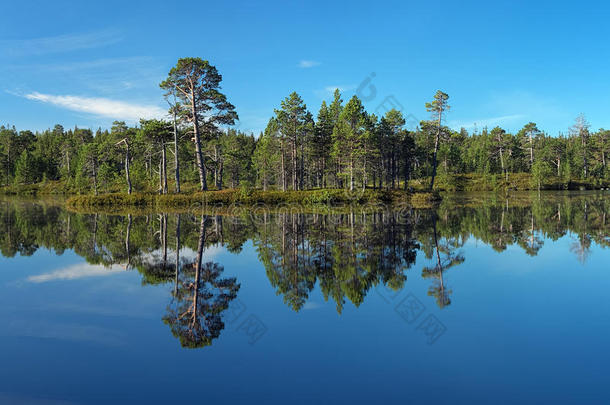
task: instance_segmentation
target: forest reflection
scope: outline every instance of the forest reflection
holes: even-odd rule
[[[579,195],[558,194],[507,199],[498,197],[464,201],[448,199],[438,208],[426,210],[380,208],[375,210],[354,207],[318,213],[255,210],[255,214],[242,209],[240,216],[209,215],[204,212],[117,215],[70,213],[57,206],[10,200],[0,201],[0,252],[4,257],[29,256],[42,247],[60,254],[70,248],[91,264],[99,264],[114,268],[118,265],[141,274],[143,284],[166,284],[171,287],[166,312],[161,318],[184,347],[202,347],[212,344],[224,328],[224,315],[240,290],[237,278],[224,276],[223,263],[206,260],[208,249],[223,247],[233,253],[239,253],[247,241],[251,241],[270,283],[288,306],[296,312],[302,309],[316,285],[327,301],[333,301],[339,314],[348,301],[358,308],[372,289],[380,284],[397,292],[405,286],[408,273],[416,271],[430,281],[428,294],[441,309],[451,304],[451,288],[445,276],[448,271],[456,271],[467,260],[463,247],[468,240],[473,238],[490,246],[499,254],[511,246],[518,246],[531,256],[536,256],[545,243],[566,236],[572,237],[571,250],[581,263],[586,263],[593,243],[605,248],[610,245],[610,229],[606,216],[610,203],[605,194]],[[419,251],[427,258],[426,263],[415,266]]]

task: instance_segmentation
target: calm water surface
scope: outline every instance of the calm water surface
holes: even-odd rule
[[[8,199],[0,200],[0,403],[69,404],[112,403],[420,403],[608,403],[610,320],[610,193],[545,193],[538,195],[451,197],[436,210],[372,207],[303,213],[286,207],[279,211],[232,209],[220,215],[196,208],[184,213],[144,213],[124,215],[70,213],[59,206]]]

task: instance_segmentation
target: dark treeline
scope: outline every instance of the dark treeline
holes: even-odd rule
[[[584,181],[594,185],[603,185],[610,177],[607,162],[610,130],[593,131],[582,114],[566,132],[552,137],[530,122],[515,134],[498,127],[468,133],[466,129],[455,131],[442,124],[450,108],[447,94],[438,91],[431,102],[424,104],[432,116],[411,130],[406,129],[403,113],[393,109],[379,117],[366,111],[357,95],[344,102],[338,89],[330,102],[323,101],[315,118],[297,93],[292,93],[282,101],[264,131],[256,136],[231,128],[239,117],[221,90],[222,77],[214,66],[198,58],[181,58],[161,85],[170,108],[168,120],[143,120],[133,128],[117,120],[110,130],[66,129],[59,125],[44,132],[35,132],[0,126],[0,183],[4,185],[29,184],[59,179],[74,192],[142,191],[181,192],[181,182],[201,190],[242,187],[258,187],[263,189],[300,190],[325,187],[342,188],[406,188],[409,180],[419,179],[428,188],[432,188],[436,177],[449,184],[454,175],[475,173],[484,176],[509,180],[509,173],[528,173],[532,188],[539,188],[551,177],[566,185],[573,181]]]
[[[359,306],[370,290],[380,284],[397,291],[405,285],[408,269],[414,267],[418,250],[432,262],[421,270],[422,277],[431,278],[430,293],[441,307],[451,303],[442,277],[444,272],[466,260],[460,247],[471,238],[475,238],[501,252],[512,246],[519,246],[529,255],[536,256],[546,239],[555,240],[568,235],[573,239],[571,249],[580,261],[586,262],[592,243],[605,247],[610,246],[609,202],[603,194],[572,197],[554,195],[543,199],[486,201],[473,207],[446,200],[437,210],[353,210],[324,214],[274,213],[246,214],[240,217],[184,214],[160,214],[119,216],[74,214],[57,207],[11,202],[0,202],[0,252],[3,256],[30,255],[42,247],[61,253],[71,248],[91,264],[137,269],[142,275],[143,284],[169,283],[173,285],[174,299],[192,300],[193,279],[208,283],[206,297],[234,298],[239,288],[236,280],[221,277],[222,270],[216,265],[201,263],[206,248],[221,245],[234,254],[240,252],[247,241],[251,240],[267,273],[270,282],[291,308],[300,311],[317,283],[327,299],[334,300],[339,313],[347,301]],[[227,304],[215,299],[205,303],[219,310]]]

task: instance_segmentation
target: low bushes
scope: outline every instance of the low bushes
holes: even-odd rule
[[[359,204],[378,203],[408,202],[410,195],[404,191],[396,190],[374,190],[370,189],[350,191],[341,189],[322,189],[302,191],[266,191],[247,189],[231,189],[216,191],[197,192],[189,194],[177,194],[161,195],[141,193],[134,193],[130,195],[122,193],[113,193],[96,196],[84,195],[71,197],[67,201],[67,205],[72,208],[117,207],[146,207],[169,208],[186,208],[195,205],[227,206],[233,204],[244,204],[253,205],[257,204],[274,205],[286,204],[317,205]]]

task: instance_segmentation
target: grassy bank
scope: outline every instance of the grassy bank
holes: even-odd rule
[[[46,181],[41,183],[31,184],[21,184],[5,186],[0,186],[0,195],[15,196],[65,196],[77,194],[77,191],[68,186],[65,182],[59,181]]]
[[[340,189],[328,189],[282,192],[278,191],[241,190],[228,189],[228,190],[201,192],[185,194],[172,194],[164,195],[141,193],[136,193],[129,195],[122,193],[105,194],[97,196],[86,195],[70,197],[66,203],[69,208],[80,209],[120,207],[152,207],[162,209],[183,209],[195,206],[205,205],[212,206],[249,205],[287,205],[296,204],[304,206],[336,206],[354,204],[362,205],[373,204],[415,204],[419,206],[429,206],[440,199],[436,193],[409,193],[399,190],[374,190],[370,189],[351,192]]]
[[[454,192],[501,191],[536,191],[539,186],[529,173],[509,173],[508,180],[503,175],[497,174],[488,175],[472,174],[446,175],[439,175],[435,181],[435,190],[440,191]],[[585,180],[579,179],[572,179],[568,180],[554,176],[550,176],[542,181],[540,185],[540,190],[597,190],[610,188],[610,180],[606,179],[593,178]],[[430,178],[423,178],[409,181],[409,186],[416,191],[421,191],[426,190],[430,182]]]
[[[159,195],[152,190],[145,190],[128,195],[118,187],[98,196],[88,195],[80,195],[68,185],[59,181],[52,181],[31,185],[18,185],[0,188],[0,194],[26,196],[30,198],[56,196],[67,199],[67,206],[72,209],[85,210],[97,209],[110,211],[122,207],[136,207],[150,209],[183,210],[195,205],[217,206],[246,205],[268,205],[299,204],[303,206],[328,206],[384,204],[407,204],[416,208],[428,208],[440,202],[439,192],[497,192],[537,190],[537,185],[528,173],[512,173],[508,178],[498,175],[440,175],[435,183],[435,193],[427,193],[428,179],[410,180],[408,192],[401,190],[376,190],[370,189],[351,192],[341,189],[323,189],[283,192],[274,190],[266,191],[250,189],[230,189],[218,191],[197,192],[195,184],[185,184],[181,194]],[[549,177],[541,185],[542,190],[585,190],[610,189],[610,181],[602,179],[592,179],[588,181],[576,180],[567,181],[554,177]]]

